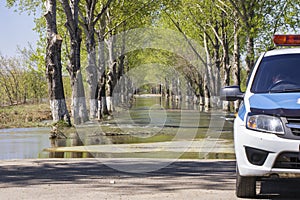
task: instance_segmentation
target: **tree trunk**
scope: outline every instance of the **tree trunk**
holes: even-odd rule
[[[246,40],[247,45],[246,50],[247,48],[246,63],[246,70],[248,76],[252,70],[252,69],[254,65],[255,60],[254,45],[254,38],[252,28],[255,27],[253,24],[255,20],[254,21],[255,16],[255,12],[253,8],[252,10],[251,7],[248,13],[246,18],[247,20],[246,24],[248,32]]]
[[[86,39],[86,44],[88,55],[88,66],[86,67],[87,77],[87,81],[89,88],[90,111],[90,118],[94,119],[95,117],[96,119],[97,111],[97,105],[96,92],[98,79],[98,75],[96,65],[96,53],[95,49],[96,47],[94,35],[94,28],[90,27],[92,28],[87,33],[88,35]]]
[[[105,71],[106,67],[105,56],[105,46],[104,37],[106,25],[106,21],[105,16],[101,16],[100,21],[100,28],[97,34],[98,36],[98,60],[99,66],[98,77],[98,92],[97,90],[98,98],[98,112],[97,117],[98,115],[98,120],[102,119],[104,115],[107,115],[108,113],[106,101],[106,95],[105,91],[106,77]]]
[[[246,63],[246,69],[247,75],[249,75],[251,71],[253,66],[254,66],[254,40],[250,33],[247,36],[246,43],[247,41],[247,45],[246,49],[247,47]]]
[[[125,57],[126,39],[125,35],[126,37],[125,31],[123,31],[122,36],[122,42],[121,51],[119,59],[118,72],[118,87],[120,92],[119,96],[121,104],[123,104],[128,101],[126,101],[128,95],[126,91],[126,83],[125,85],[126,80],[126,76],[123,76],[125,72],[124,68],[125,64]],[[126,30],[126,23],[124,23],[124,30]]]
[[[56,0],[47,0],[45,6],[46,4],[46,11],[45,15],[47,26],[47,37],[46,62],[46,75],[48,82],[48,93],[49,95],[51,112],[52,112],[53,121],[56,122],[60,120],[66,119],[70,126],[70,117],[67,108],[65,100],[62,76],[61,54],[61,50],[62,38],[58,35],[57,31],[56,18]]]
[[[70,35],[71,43],[70,59],[70,63],[67,69],[69,73],[71,78],[72,96],[72,114],[74,119],[74,123],[77,124],[82,123],[88,121],[88,116],[86,106],[86,102],[84,89],[82,79],[80,58],[81,36],[81,31],[78,25],[79,22],[78,17],[78,8],[79,0],[72,0],[70,7],[69,0],[61,0],[62,5],[66,15],[67,21],[66,26]]]
[[[103,76],[101,76],[99,80],[97,89],[98,103],[98,110],[97,114],[98,120],[101,120],[105,114],[106,115],[108,113],[107,108],[105,94],[105,89],[106,77],[104,73]]]
[[[106,94],[107,108],[109,113],[113,112],[114,108],[113,107],[113,92],[115,84],[116,78],[116,67],[117,63],[115,58],[114,49],[114,37],[111,35],[109,39],[106,41],[108,48],[109,59],[108,64],[107,80],[106,85]]]
[[[220,71],[221,67],[220,54],[219,55],[220,47],[219,42],[216,36],[215,39],[216,42],[214,46],[214,59],[216,68],[215,69],[215,95],[218,96],[220,92],[221,82],[221,78],[220,73],[221,75],[221,69]]]
[[[205,72],[203,80],[204,84],[203,86],[204,90],[204,106],[205,110],[208,110],[210,108],[211,104],[210,97],[211,97],[210,92],[210,81],[209,72],[212,64],[211,63],[211,58],[209,52],[209,50],[207,44],[206,33],[204,33],[204,45],[206,53],[206,63]]]
[[[124,104],[127,102],[126,100],[128,96],[127,90],[126,87],[127,86],[126,83],[126,76],[124,76],[125,55],[121,55],[120,59],[119,68],[118,77],[119,75],[118,82],[118,86],[120,89],[120,101],[123,105]]]
[[[229,57],[229,44],[227,35],[226,30],[225,30],[227,26],[227,22],[225,20],[225,15],[226,14],[222,13],[223,18],[222,19],[222,28],[221,26],[222,33],[222,37],[223,55],[223,63],[224,71],[223,86],[228,86],[230,83],[230,71],[231,69]],[[230,105],[228,101],[223,101],[223,110],[227,110],[226,111],[230,110]]]
[[[78,69],[75,73],[71,72],[72,73],[71,77],[72,97],[72,115],[74,119],[74,123],[77,124],[83,123],[87,121],[88,121],[88,117],[86,105],[86,100],[85,96],[83,83],[81,71],[79,70]]]
[[[234,23],[234,39],[233,64],[233,84],[235,85],[239,85],[239,87],[241,83],[240,76],[240,70],[241,72],[240,65],[240,61],[239,40],[239,24],[238,20],[235,20]],[[234,103],[234,107],[235,111],[237,111],[239,107],[239,101],[235,101]],[[234,15],[237,16],[237,14]],[[237,19],[237,18],[238,17],[234,18]]]

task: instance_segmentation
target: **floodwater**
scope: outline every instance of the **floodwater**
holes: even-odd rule
[[[50,128],[14,128],[12,129],[0,129],[0,160],[13,159],[18,159],[39,158],[46,157],[49,155],[41,150],[47,147],[51,144],[49,138],[49,134]]]
[[[9,159],[44,158],[65,158],[108,157],[158,157],[171,158],[173,154],[167,150],[162,150],[158,152],[140,152],[136,153],[120,151],[114,149],[113,152],[106,153],[85,151],[76,149],[70,150],[61,150],[61,147],[76,147],[101,145],[105,145],[126,144],[152,144],[156,142],[168,142],[197,141],[209,138],[212,139],[218,139],[227,142],[232,143],[232,124],[224,119],[225,114],[219,111],[200,112],[198,107],[167,102],[159,96],[141,96],[136,97],[132,107],[127,109],[116,108],[111,120],[103,122],[90,122],[76,127],[63,133],[60,138],[53,139],[49,139],[50,133],[50,128],[10,129],[0,129],[0,160]],[[195,153],[186,153],[181,155],[182,158],[194,158]]]

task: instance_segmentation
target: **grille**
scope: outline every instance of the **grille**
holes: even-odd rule
[[[296,128],[291,128],[292,133],[297,136],[300,136],[300,129]]]
[[[299,160],[300,154],[297,152],[284,152],[286,153],[281,153],[277,158],[273,167],[275,168],[292,169],[300,169],[300,158]]]
[[[289,128],[290,128],[292,133],[296,136],[300,136],[300,118],[287,118],[287,120],[288,124],[285,125]]]

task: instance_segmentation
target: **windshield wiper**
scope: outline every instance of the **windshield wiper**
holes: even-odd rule
[[[300,88],[289,88],[291,89],[287,89],[275,90],[270,90],[269,93],[289,93],[296,92],[300,92]]]

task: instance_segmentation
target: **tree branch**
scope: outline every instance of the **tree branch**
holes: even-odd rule
[[[138,9],[133,13],[122,21],[117,24],[107,32],[104,34],[104,37],[109,33],[111,32],[127,21],[129,19],[136,15],[139,11],[143,9],[147,6],[151,4],[154,0],[149,1],[146,5],[145,3],[144,6]]]
[[[288,4],[288,0],[287,0],[284,5],[281,11],[277,16],[274,24],[274,28],[273,35],[277,32],[278,25],[280,18],[280,17],[284,12]]]
[[[66,22],[67,27],[71,33],[72,31],[73,35],[75,33],[75,29],[74,25],[75,23],[72,12],[70,5],[68,0],[60,0],[61,3],[66,14],[67,20],[67,24]]]
[[[205,66],[206,64],[206,63],[202,58],[201,56],[195,48],[189,39],[183,31],[180,26],[178,22],[175,22],[175,21],[168,13],[164,11],[169,18],[178,30],[183,35],[185,39],[188,43],[190,47],[191,47],[193,51],[201,61]]]
[[[210,34],[207,33],[209,32],[207,32],[205,27],[201,24],[199,22],[196,18],[195,16],[189,8],[189,11],[191,15],[193,18],[193,19],[197,25],[201,28],[202,28],[202,32],[203,30],[206,34],[208,38],[211,42],[214,46],[215,45],[212,38],[211,39]]]
[[[246,16],[241,13],[240,10],[236,4],[233,0],[229,0],[229,1],[236,11],[241,18],[245,24],[247,26],[248,26],[248,22]]]
[[[95,18],[93,22],[95,25],[101,17],[103,15],[110,5],[112,1],[113,0],[108,0],[104,7],[103,7],[101,11]]]

